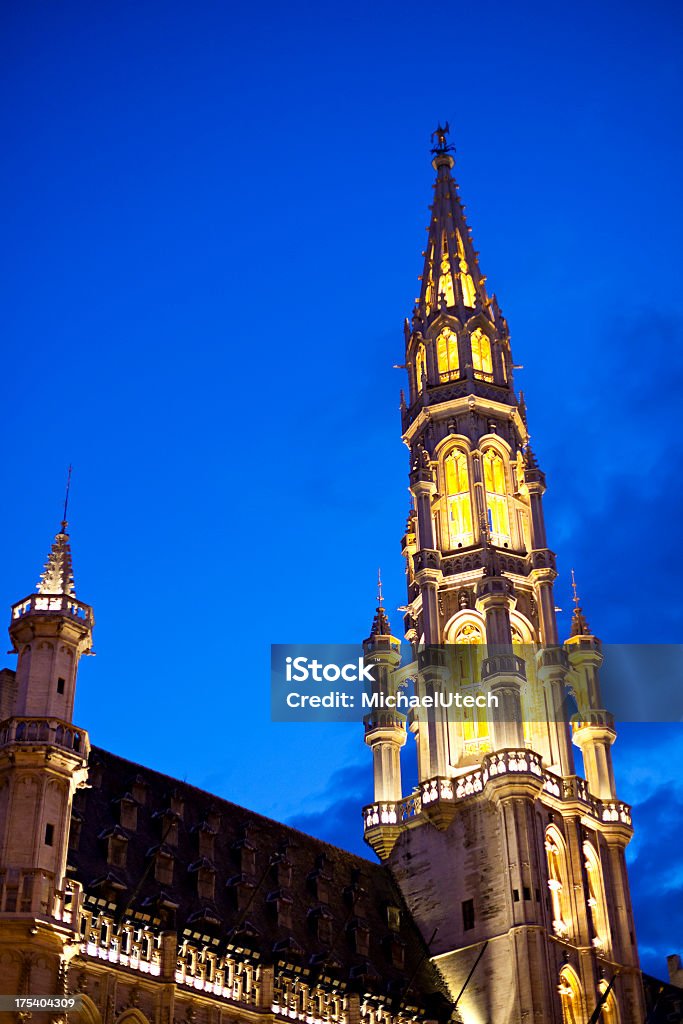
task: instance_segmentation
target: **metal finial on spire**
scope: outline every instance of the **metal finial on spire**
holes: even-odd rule
[[[61,524],[63,533],[65,533],[68,523],[67,518],[70,487],[72,472],[72,465],[70,464],[68,468],[67,481],[65,495],[63,519]]]
[[[384,604],[382,579],[381,578],[381,571],[378,567],[377,580],[377,606],[370,634],[371,637],[378,636],[391,636],[391,629]]]
[[[577,607],[579,604],[579,600],[577,586],[574,569],[572,567],[571,572],[571,583],[573,592],[573,596],[572,600]]]
[[[436,144],[431,151],[434,154],[444,154],[450,151],[454,151],[455,147],[447,143],[447,137],[450,131],[449,124],[447,120],[444,127],[439,123],[437,129],[432,132],[431,138],[433,144],[436,137]]]
[[[580,602],[574,569],[572,567],[571,574],[571,582],[573,593],[573,598],[574,608],[572,616],[571,629],[571,636],[592,636],[591,630],[584,613],[580,605]]]

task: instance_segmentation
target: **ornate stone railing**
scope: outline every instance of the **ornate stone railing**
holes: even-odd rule
[[[486,559],[485,552],[480,548],[475,548],[471,550],[466,549],[442,555],[441,567],[445,575],[454,575],[459,572],[476,570],[484,567]],[[498,550],[497,554],[502,572],[506,572],[524,576],[529,574],[529,560],[527,555],[515,552]]]
[[[64,612],[73,618],[92,626],[94,622],[93,609],[69,595],[64,594],[50,595],[35,593],[12,606],[11,617],[13,622],[28,614],[51,614],[55,612]]]
[[[259,1005],[261,972],[260,966],[249,961],[239,961],[227,955],[222,955],[208,948],[198,948],[189,943],[185,943],[179,948],[175,976],[175,983],[180,985],[243,1005],[254,1006]]]
[[[82,887],[80,883],[74,880],[68,879],[64,881],[64,888],[55,892],[53,917],[64,924],[69,925],[75,930],[80,922],[81,916]]]
[[[603,802],[591,796],[586,781],[576,776],[562,778],[544,768],[540,756],[529,750],[506,750],[487,755],[482,761],[482,765],[465,774],[454,777],[436,777],[419,784],[417,792],[397,802],[378,802],[365,807],[363,811],[365,832],[381,826],[398,826],[420,815],[430,807],[457,803],[481,793],[491,779],[507,775],[526,776],[540,780],[542,791],[562,801],[577,801],[583,804],[592,815],[604,822],[613,821],[631,826],[630,808],[622,802]]]
[[[272,1009],[276,1015],[308,1022],[315,1021],[324,1024],[348,1024],[348,999],[343,993],[326,991],[319,986],[311,986],[298,979],[283,975],[279,975],[275,978]]]
[[[84,909],[81,913],[80,932],[87,937],[81,946],[81,954],[89,959],[100,960],[154,976],[159,976],[161,972],[160,936],[144,925],[135,923],[125,923],[119,926],[111,915]]]
[[[44,744],[56,746],[77,753],[86,758],[89,751],[87,734],[71,724],[56,718],[19,717],[6,720],[0,724],[0,746],[28,744]]]
[[[618,822],[630,826],[632,825],[631,809],[628,805],[622,802],[601,801],[600,805],[601,819],[604,822]]]
[[[614,730],[614,715],[605,709],[592,709],[589,711],[580,712],[572,717],[571,722],[573,731],[577,731],[586,727],[595,726],[603,727]]]

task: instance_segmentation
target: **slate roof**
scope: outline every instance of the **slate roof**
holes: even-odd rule
[[[96,748],[91,749],[89,787],[76,792],[68,873],[82,884],[86,893],[117,905],[119,915],[150,909],[162,928],[175,928],[179,938],[209,936],[257,953],[263,962],[286,962],[318,970],[321,978],[331,975],[353,990],[389,998],[387,1007],[394,1013],[418,1006],[425,1018],[448,1019],[451,1010],[441,976],[428,959],[427,949],[386,868],[172,778]],[[164,884],[155,877],[158,859],[173,859],[173,881]],[[214,878],[214,898],[200,899],[199,875]],[[112,840],[126,846],[125,864],[120,866],[110,860]]]

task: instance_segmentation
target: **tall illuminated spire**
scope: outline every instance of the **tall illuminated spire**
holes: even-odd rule
[[[449,128],[448,123],[443,127],[439,126],[433,134],[432,164],[437,173],[434,200],[430,210],[431,214],[420,295],[415,314],[426,326],[439,311],[446,311],[464,321],[476,311],[487,310],[490,304],[469,229],[465,219],[464,207],[458,194],[458,186],[451,174],[454,164],[454,147],[446,142]]]

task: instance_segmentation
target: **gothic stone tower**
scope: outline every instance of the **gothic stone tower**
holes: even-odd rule
[[[5,670],[0,695],[0,977],[4,992],[19,994],[58,994],[64,990],[68,961],[79,950],[74,941],[79,915],[80,885],[66,879],[67,851],[74,791],[87,780],[88,734],[72,724],[79,656],[91,650],[93,610],[75,597],[67,522],[61,523],[36,592],[12,606],[9,634],[18,658],[16,674]]]
[[[515,395],[508,326],[493,295],[489,296],[452,173],[454,162],[444,129],[437,130],[433,158],[436,177],[420,296],[405,331],[409,397],[401,402],[403,438],[410,452],[410,487],[414,501],[403,543],[409,589],[404,631],[414,650],[413,664],[399,668],[399,646],[381,606],[365,646],[366,659],[378,665],[378,689],[392,695],[410,677],[420,698],[449,690],[474,695],[483,688],[497,695],[505,714],[494,717],[471,710],[459,721],[443,709],[411,711],[409,719],[395,711],[372,711],[364,722],[375,765],[375,803],[364,811],[366,839],[391,870],[427,942],[437,929],[430,950],[455,1000],[487,940],[489,944],[456,1009],[466,1024],[585,1024],[613,976],[618,975],[602,1011],[602,1021],[641,1024],[644,1014],[624,851],[632,833],[629,808],[617,800],[609,750],[616,736],[611,715],[601,707],[599,680],[600,646],[577,603],[570,637],[563,646],[558,640],[553,591],[555,558],[547,543],[542,504],[546,480],[530,447],[523,397]],[[399,757],[407,726],[417,739],[418,789],[402,800]],[[580,713],[571,722],[574,743],[582,749],[586,780],[575,774],[570,727],[563,709],[569,688],[575,693]]]

